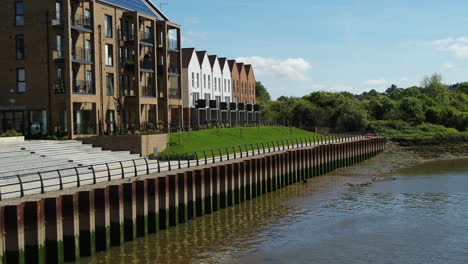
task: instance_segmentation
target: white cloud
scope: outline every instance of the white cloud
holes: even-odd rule
[[[452,63],[447,63],[443,65],[444,68],[451,69],[456,68],[456,65]]]
[[[443,51],[450,52],[459,57],[468,57],[468,38],[466,37],[460,37],[458,38],[449,38],[431,41],[427,43],[428,45],[432,46],[438,50]]]
[[[387,83],[388,82],[384,79],[370,79],[372,80],[368,80],[364,82],[365,84],[370,85],[382,85]]]
[[[409,82],[409,78],[405,77],[403,77],[398,81],[403,82]]]
[[[191,16],[193,17],[189,17],[185,19],[186,23],[193,24],[199,24],[201,21],[200,17],[196,16]]]
[[[266,57],[256,56],[250,57],[242,57],[236,58],[236,61],[254,65],[253,66],[256,74],[261,75],[270,75],[278,78],[282,78],[290,80],[308,80],[307,75],[308,71],[312,68],[311,64],[302,58],[295,58],[279,59]]]

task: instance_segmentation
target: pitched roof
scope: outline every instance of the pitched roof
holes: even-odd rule
[[[234,60],[228,60],[228,64],[231,72],[233,71],[235,64],[236,66],[236,61]]]
[[[215,63],[217,59],[217,56],[215,55],[209,55],[208,57],[212,68],[213,68]]]
[[[241,73],[243,68],[244,68],[244,63],[237,63],[237,65],[239,73]]]
[[[218,58],[218,61],[220,65],[221,70],[224,70],[224,68],[226,65],[227,58]]]
[[[194,48],[183,48],[182,51],[182,68],[188,68],[189,65],[191,60],[192,60],[193,54],[195,50]]]
[[[200,65],[204,63],[203,62],[205,56],[207,52],[205,51],[197,51],[197,53],[196,51],[197,55]]]
[[[247,74],[250,73],[251,67],[251,65],[247,65],[246,63],[245,67],[245,71],[246,69]]]
[[[112,5],[118,7],[131,11],[136,11],[141,13],[147,15],[154,17],[160,20],[166,20],[168,21],[169,19],[163,12],[152,3],[151,0],[98,0],[98,1]]]

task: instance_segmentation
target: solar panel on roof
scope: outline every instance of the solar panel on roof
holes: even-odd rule
[[[162,19],[160,15],[154,12],[143,2],[145,0],[100,0],[102,1],[117,5],[118,6],[131,10],[135,11],[161,19]]]

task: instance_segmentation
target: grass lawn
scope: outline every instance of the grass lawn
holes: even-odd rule
[[[302,137],[317,137],[319,134],[295,128],[279,127],[246,127],[238,128],[220,128],[218,133],[218,129],[209,129],[196,131],[192,131],[189,136],[189,132],[175,133],[170,134],[170,153],[172,154],[190,152],[228,147],[276,140],[287,139]],[[182,144],[178,144],[181,136]]]

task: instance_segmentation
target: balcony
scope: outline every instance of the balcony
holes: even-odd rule
[[[79,47],[73,47],[72,50],[72,61],[73,63],[88,64],[93,64],[92,59],[92,50],[87,48]]]
[[[173,39],[169,38],[168,41],[168,45],[169,43],[168,49],[171,51],[179,52],[178,41],[177,39]]]
[[[92,28],[91,17],[86,17],[82,15],[76,15],[73,17],[72,15],[71,21],[72,25],[71,26],[72,29],[79,31],[87,32],[88,33],[92,33]]]
[[[256,104],[254,104],[254,110],[255,112],[259,112],[260,110],[260,105]]]
[[[229,105],[229,109],[232,110],[237,110],[237,104],[235,103],[230,103]]]
[[[219,105],[220,110],[228,110],[228,103],[224,102],[220,102]]]
[[[54,94],[66,94],[66,90],[64,81],[62,80],[58,80],[55,82],[54,89]]]
[[[154,87],[150,86],[144,86],[146,85],[142,86],[142,97],[151,97],[155,98],[156,97],[156,93]]]
[[[245,104],[243,103],[238,103],[238,110],[242,110],[241,111],[245,110]]]
[[[214,109],[218,108],[218,104],[216,100],[209,100],[209,108],[213,108]]]
[[[169,98],[172,99],[181,99],[181,95],[180,90],[179,88],[170,88],[169,91]]]
[[[84,81],[80,80],[82,81],[74,81],[72,87],[73,85],[73,93],[76,94],[94,95],[95,93],[95,89],[93,83],[90,81]]]
[[[179,65],[174,64],[170,64],[168,70],[168,74],[171,76],[180,76],[180,69]]]
[[[249,111],[249,112],[253,111],[253,105],[251,104],[247,104],[247,111]]]
[[[140,61],[140,71],[145,72],[149,72],[153,73],[154,71],[154,64],[153,60],[148,59],[144,59]]]
[[[152,34],[150,33],[152,32],[141,31],[140,34],[140,44],[143,45],[153,47],[154,45],[154,39]]]
[[[206,108],[206,100],[202,99],[200,99],[196,101],[196,108]]]

